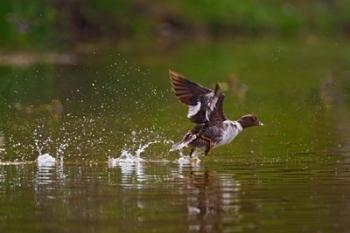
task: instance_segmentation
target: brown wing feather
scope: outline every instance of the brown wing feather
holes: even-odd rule
[[[191,101],[201,95],[211,92],[211,90],[201,86],[195,83],[188,80],[182,75],[175,72],[171,70],[169,70],[169,75],[171,82],[172,87],[175,93],[175,94],[182,103],[189,105],[193,104]]]
[[[191,81],[187,80],[184,76],[173,71],[169,70],[169,74],[172,87],[179,101],[189,106],[189,113],[193,107],[200,103],[199,108],[196,113],[187,116],[193,123],[201,124],[209,122],[209,124],[214,124],[220,121],[226,120],[223,111],[223,104],[224,96],[221,91],[220,87],[217,83],[214,91],[207,88],[201,86]]]

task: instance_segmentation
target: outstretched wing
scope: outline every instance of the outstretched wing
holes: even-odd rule
[[[215,91],[214,97],[215,95],[215,103],[213,102],[212,112],[210,113],[209,120],[210,123],[214,123],[215,124],[217,122],[226,120],[226,118],[223,111],[223,107],[224,95],[223,95],[219,85],[217,82],[216,86]]]
[[[225,120],[222,109],[223,96],[221,92],[220,88],[217,83],[215,91],[209,89],[201,86],[193,82],[188,80],[182,75],[170,70],[169,74],[172,86],[176,96],[178,97],[179,101],[189,106],[187,117],[193,122],[198,124],[205,123],[212,121]]]

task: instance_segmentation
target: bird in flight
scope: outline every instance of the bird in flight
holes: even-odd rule
[[[235,121],[230,120],[225,117],[223,110],[223,106],[224,96],[218,83],[217,82],[214,90],[206,88],[187,79],[182,75],[175,72],[176,71],[169,70],[169,75],[172,88],[179,101],[184,104],[188,105],[188,112],[187,116],[192,122],[196,124],[194,128],[186,133],[182,140],[172,146],[171,151],[180,150],[185,147],[191,147],[190,157],[199,148],[204,148],[205,152],[205,155],[208,155],[212,148],[229,143],[244,129],[253,126],[261,126],[264,124],[253,114],[248,114],[244,115]]]

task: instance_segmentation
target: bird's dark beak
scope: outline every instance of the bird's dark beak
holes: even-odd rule
[[[260,121],[259,120],[258,126],[264,126],[264,124]]]

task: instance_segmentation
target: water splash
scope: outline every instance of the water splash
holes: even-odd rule
[[[56,159],[49,154],[47,153],[42,153],[44,146],[45,145],[49,144],[51,142],[51,138],[49,137],[42,141],[44,142],[40,143],[39,138],[43,136],[37,131],[39,130],[38,128],[34,130],[33,135],[33,136],[35,147],[38,153],[37,162],[38,167],[48,167],[55,166],[56,162]]]
[[[48,153],[43,153],[44,148],[49,147],[50,147],[50,144],[54,144],[50,136],[45,139],[43,139],[43,137],[41,133],[40,134],[37,128],[33,133],[33,137],[36,150],[39,155],[38,156],[36,160],[38,167],[51,167],[55,166],[60,162],[58,167],[59,171],[63,169],[63,155],[65,151],[68,146],[68,142],[64,138],[63,143],[56,144],[55,151],[56,155],[55,157],[51,155]]]
[[[145,159],[141,158],[141,155],[150,145],[161,142],[159,140],[155,140],[147,143],[143,145],[141,143],[138,147],[134,153],[132,150],[124,149],[121,151],[121,155],[117,158],[108,157],[108,163],[109,167],[114,167],[119,165],[122,163],[137,163],[145,161],[143,160]]]
[[[175,162],[179,164],[179,166],[190,165],[195,166],[199,166],[201,161],[199,158],[199,154],[195,151],[192,155],[193,156],[184,155],[182,151],[179,151],[179,157]]]
[[[145,152],[145,151],[150,145],[161,142],[161,141],[157,139],[155,140],[144,143],[137,140],[137,134],[134,130],[131,134],[132,138],[131,137],[132,146],[127,147],[122,150],[121,154],[118,158],[108,157],[108,167],[111,168],[118,167],[121,169],[122,179],[121,184],[129,184],[125,186],[130,186],[130,180],[133,176],[138,183],[134,184],[137,188],[142,188],[142,185],[145,180],[144,165],[143,163],[146,159],[141,158],[141,154]],[[134,146],[138,144],[138,147]],[[143,141],[143,139],[140,140]]]
[[[37,159],[37,163],[38,167],[50,167],[55,166],[57,161],[56,162],[56,158],[55,158],[49,154],[48,153],[44,153],[46,154],[39,155]]]
[[[36,161],[37,165],[37,171],[36,175],[35,184],[36,189],[39,189],[39,185],[45,185],[53,183],[56,179],[63,180],[66,176],[64,173],[63,155],[65,151],[68,146],[68,141],[64,140],[63,139],[63,143],[55,143],[49,136],[44,140],[42,134],[40,134],[35,130],[33,134],[35,147],[38,154]],[[54,148],[56,156],[51,155],[48,153],[43,153],[43,150],[48,148],[55,144]]]
[[[51,142],[52,143],[51,137],[47,137],[46,139],[42,139],[43,137],[42,133],[38,132],[41,130],[42,126],[40,126],[34,130],[33,133],[33,137],[34,143],[36,150],[39,154],[39,156],[44,154],[42,152],[44,148],[44,146],[48,146]]]
[[[154,126],[150,128],[144,128],[138,131],[134,130],[130,132],[129,143],[124,145],[124,147],[121,151],[119,157],[115,158],[111,156],[108,157],[108,166],[111,167],[120,166],[120,163],[134,163],[143,162],[146,160],[140,156],[145,152],[147,148],[153,144],[160,143],[165,144],[169,144],[173,143],[173,141],[165,138],[163,134],[157,129]],[[150,158],[148,158],[147,161],[165,161],[163,160],[153,160]],[[160,154],[162,153],[157,153]]]

